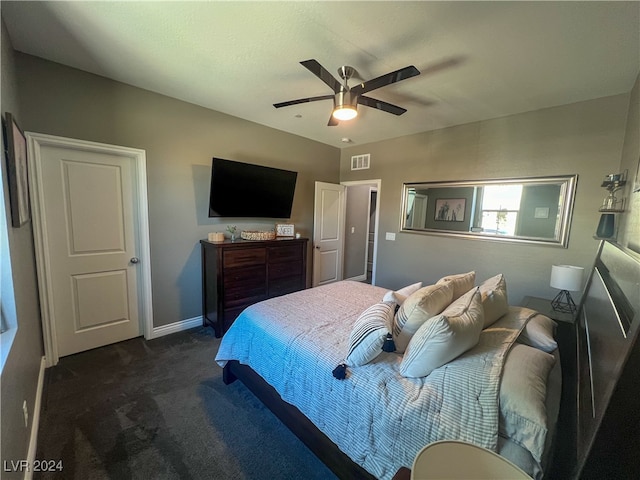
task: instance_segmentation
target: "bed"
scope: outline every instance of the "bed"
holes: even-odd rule
[[[401,467],[410,467],[417,452],[427,443],[445,439],[463,440],[496,451],[536,478],[541,478],[550,457],[560,403],[561,379],[559,355],[556,348],[547,348],[543,367],[531,374],[524,372],[524,364],[531,363],[530,350],[539,351],[529,338],[523,343],[529,326],[539,321],[555,326],[552,321],[527,308],[510,306],[489,325],[482,329],[474,346],[423,377],[405,377],[403,360],[409,353],[383,352],[366,364],[347,368],[346,379],[340,380],[331,375],[335,367],[343,363],[350,346],[350,333],[365,311],[381,302],[391,292],[387,289],[358,282],[343,281],[263,301],[247,308],[225,334],[216,357],[217,363],[224,368],[224,381],[229,383],[239,378],[341,478],[368,478],[391,479]],[[537,395],[522,395],[522,378],[536,384]],[[508,398],[501,398],[505,389],[503,375],[509,370],[514,381]],[[477,288],[466,293],[469,298],[481,295]],[[525,353],[516,365],[516,352]],[[517,409],[506,411],[502,404]]]
[[[567,402],[563,402],[563,415],[570,421],[566,429],[567,434],[563,444],[569,446],[562,455],[567,459],[564,478],[598,479],[609,478],[640,478],[640,462],[636,459],[640,448],[640,409],[636,406],[640,395],[640,347],[637,342],[640,331],[640,254],[605,240],[601,245],[585,289],[578,313],[571,358],[576,361],[567,368]]]

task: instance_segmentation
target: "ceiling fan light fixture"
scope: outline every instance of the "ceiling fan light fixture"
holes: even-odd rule
[[[346,86],[343,86],[340,91],[336,95],[334,101],[335,106],[332,114],[337,120],[344,121],[351,120],[357,116],[357,110],[356,106],[357,102],[357,97],[350,92]]]
[[[349,105],[338,105],[334,110],[332,114],[335,118],[341,121],[345,121],[353,119],[357,116],[357,111],[355,106]]]
[[[343,82],[342,84],[316,60],[310,59],[300,63],[335,92],[331,95],[323,95],[292,100],[273,104],[275,108],[284,107],[323,100],[333,99],[334,106],[327,126],[331,127],[339,125],[339,121],[350,121],[358,115],[357,106],[359,104],[396,115],[402,115],[407,109],[364,95],[369,92],[420,74],[419,70],[411,65],[364,82],[350,88],[348,82],[356,73],[355,68],[348,66],[343,66],[338,69],[338,73]]]

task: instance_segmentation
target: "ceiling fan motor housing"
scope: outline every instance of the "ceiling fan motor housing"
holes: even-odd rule
[[[351,108],[356,109],[357,99],[357,95],[354,94],[349,90],[343,88],[341,91],[336,94],[334,100],[334,106],[337,108],[348,106],[353,107]]]

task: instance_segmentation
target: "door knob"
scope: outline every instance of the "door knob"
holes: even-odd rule
[[[320,246],[315,246],[315,249],[320,250]]]
[[[139,263],[139,258],[135,257],[132,257],[130,260],[130,261],[132,264],[136,264]]]

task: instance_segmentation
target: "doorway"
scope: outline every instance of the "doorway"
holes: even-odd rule
[[[32,212],[45,351],[48,366],[56,365],[60,357],[142,335],[149,339],[152,335],[151,278],[147,204],[145,151],[141,150],[27,132]]]
[[[380,180],[366,180],[362,181],[341,182],[346,188],[345,238],[344,259],[344,278],[352,280],[375,284],[376,278],[377,240],[378,239]]]

